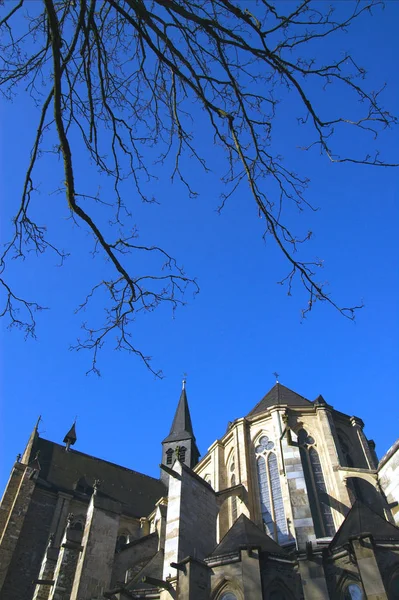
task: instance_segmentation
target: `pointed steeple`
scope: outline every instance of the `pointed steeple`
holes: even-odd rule
[[[185,380],[183,380],[183,385],[180,397],[169,434],[163,441],[164,442],[179,441],[187,439],[191,439],[195,440],[189,408],[185,386]]]
[[[36,443],[39,436],[38,429],[39,424],[41,420],[41,416],[39,416],[30,436],[21,459],[21,463],[25,464],[29,464],[34,458],[36,454]]]
[[[170,431],[167,437],[162,442],[163,449],[162,458],[162,463],[167,466],[171,467],[175,461],[177,459],[184,463],[192,469],[197,463],[200,455],[197,447],[190,414],[185,386],[186,382],[184,378],[179,400]],[[161,470],[161,478],[165,480],[165,473]]]
[[[70,447],[70,446],[75,444],[77,440],[76,429],[76,419],[73,424],[65,436],[63,441],[66,445],[65,451],[69,451]]]

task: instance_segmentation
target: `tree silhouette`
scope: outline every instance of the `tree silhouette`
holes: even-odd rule
[[[94,253],[104,255],[112,267],[114,276],[100,281],[88,292],[79,309],[86,309],[95,298],[104,303],[105,318],[101,326],[83,325],[85,334],[75,348],[92,350],[92,370],[97,371],[97,352],[111,332],[116,333],[117,347],[138,354],[151,370],[149,359],[135,345],[131,334],[134,316],[168,302],[174,307],[184,302],[186,287],[198,291],[196,280],[186,275],[175,259],[162,247],[140,245],[131,223],[132,199],[123,194],[123,183],[130,179],[138,198],[146,202],[157,202],[150,189],[158,164],[169,165],[172,179],[181,181],[190,196],[196,195],[191,176],[194,165],[205,173],[211,168],[198,144],[198,130],[190,114],[194,102],[210,147],[216,146],[225,157],[224,190],[217,209],[221,210],[234,192],[245,182],[264,224],[264,235],[272,237],[289,265],[281,281],[290,294],[294,279],[299,279],[309,295],[303,314],[309,313],[316,301],[325,301],[351,320],[359,307],[342,307],[317,280],[318,260],[307,262],[298,259],[297,246],[311,237],[311,231],[302,240],[287,224],[282,211],[291,205],[300,210],[311,207],[306,198],[308,178],[300,174],[275,151],[273,133],[279,118],[278,104],[289,93],[299,123],[306,129],[306,150],[317,148],[329,161],[393,167],[376,152],[350,156],[341,134],[375,136],[397,121],[380,103],[381,90],[367,90],[364,70],[349,53],[324,62],[317,48],[339,32],[346,31],[354,20],[371,13],[380,2],[344,2],[335,16],[334,7],[306,0],[289,3],[261,0],[252,3],[226,0],[47,0],[33,3],[24,1],[3,3],[4,15],[0,21],[2,66],[0,81],[4,95],[11,98],[25,88],[40,110],[25,180],[13,224],[13,236],[5,246],[0,262],[3,303],[0,314],[29,335],[35,335],[35,311],[42,307],[13,290],[5,277],[11,258],[23,258],[30,248],[39,254],[52,251],[63,261],[66,256],[32,215],[36,189],[35,170],[42,153],[51,151],[63,158],[63,188],[73,221],[86,227],[93,237]],[[75,156],[78,148],[89,156],[94,171],[112,178],[114,192],[105,196],[96,188],[95,178],[82,180]],[[344,109],[325,104],[314,91],[323,89],[328,99],[344,92],[348,100]],[[112,221],[105,226],[95,210],[100,206],[113,213]],[[154,258],[147,273],[141,273],[142,256],[150,254]]]

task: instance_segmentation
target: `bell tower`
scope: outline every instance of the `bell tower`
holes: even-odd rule
[[[176,459],[192,469],[198,462],[200,454],[196,444],[196,440],[193,430],[186,392],[186,380],[183,378],[181,395],[177,407],[169,434],[162,442],[162,464],[171,468]],[[161,469],[161,479],[167,484],[168,475]]]

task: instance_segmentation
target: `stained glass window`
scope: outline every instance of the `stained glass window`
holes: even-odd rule
[[[354,583],[350,584],[345,588],[344,597],[345,600],[364,600],[365,597],[360,585],[356,584],[357,583]]]
[[[317,450],[313,446],[309,450],[309,456],[312,469],[321,512],[326,536],[333,536],[335,533],[335,529],[331,509],[329,502],[323,474],[319,457]]]
[[[228,593],[223,593],[219,600],[237,600],[237,599],[236,595],[231,592],[226,592]]]
[[[274,517],[277,534],[277,541],[281,542],[286,539],[287,531],[287,525],[285,516],[283,500],[277,458],[275,454],[271,452],[268,457],[268,465],[274,513]]]
[[[300,445],[300,451],[303,469],[305,478],[314,525],[315,531],[317,537],[332,536],[335,534],[335,528],[321,464],[317,450],[313,445],[316,441],[302,428],[298,433],[298,442]]]

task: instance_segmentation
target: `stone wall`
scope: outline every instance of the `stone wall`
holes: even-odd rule
[[[198,476],[176,460],[173,468],[175,475],[170,475],[167,515],[165,553],[164,580],[171,574],[176,575],[176,570],[170,567],[170,562],[178,562],[189,556],[199,559],[203,559],[216,547],[216,526],[217,508],[215,494],[211,487]]]
[[[32,598],[35,586],[33,582],[39,575],[41,565],[47,546],[53,514],[57,500],[56,495],[36,487],[33,493],[24,521],[6,578],[0,596],[0,600],[23,600]]]
[[[386,497],[394,518],[396,526],[399,526],[399,439],[388,451],[385,456],[381,459],[379,468],[378,469],[378,481]]]

